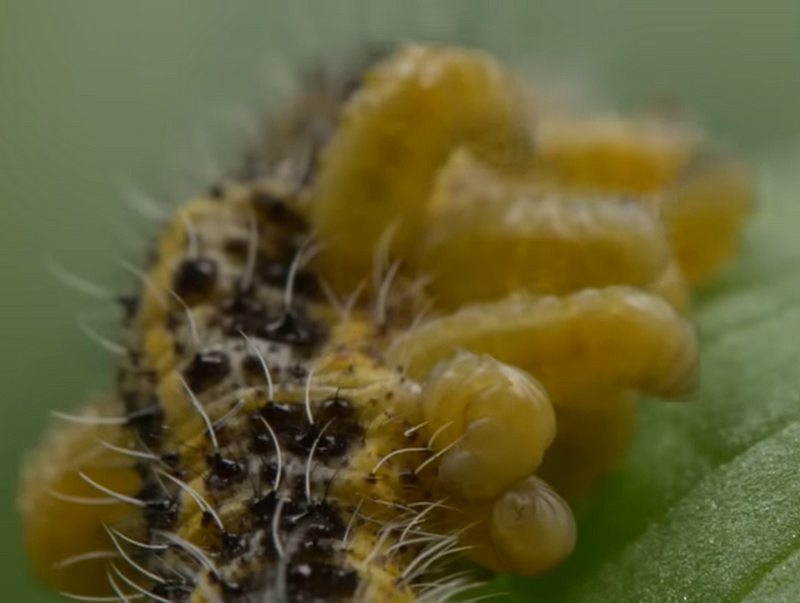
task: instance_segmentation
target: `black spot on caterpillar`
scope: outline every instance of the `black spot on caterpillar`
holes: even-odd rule
[[[241,603],[268,601],[439,601],[473,585],[469,577],[453,571],[451,561],[465,556],[492,569],[532,574],[548,571],[572,551],[577,534],[568,501],[586,493],[620,459],[629,436],[635,391],[672,399],[689,396],[698,378],[698,344],[689,315],[684,276],[694,281],[727,258],[752,197],[747,171],[727,156],[687,170],[703,144],[678,128],[563,121],[539,114],[518,77],[481,51],[405,43],[358,65],[348,78],[315,78],[287,112],[277,114],[265,134],[267,150],[253,153],[244,170],[181,206],[162,232],[136,296],[124,297],[127,331],[115,395],[91,404],[48,437],[25,471],[21,504],[32,563],[45,580],[76,598]],[[710,215],[722,223],[714,238],[694,236]]]

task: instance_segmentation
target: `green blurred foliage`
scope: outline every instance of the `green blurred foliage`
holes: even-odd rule
[[[112,362],[74,326],[78,312],[106,332],[112,319],[102,305],[64,288],[45,270],[42,255],[102,285],[120,288],[120,258],[137,259],[153,228],[126,208],[121,191],[128,186],[171,204],[213,177],[213,163],[233,163],[247,136],[230,123],[231,110],[241,106],[256,117],[282,96],[287,72],[320,54],[343,53],[365,39],[365,34],[457,38],[546,71],[584,77],[626,108],[667,91],[701,114],[715,135],[746,151],[763,166],[765,185],[760,213],[741,260],[704,292],[698,312],[705,345],[703,390],[695,403],[681,407],[645,403],[631,460],[581,511],[581,547],[561,569],[539,580],[498,579],[520,601],[626,602],[669,601],[799,601],[797,544],[800,531],[800,436],[797,428],[800,313],[795,309],[800,289],[795,238],[800,219],[794,199],[800,156],[790,150],[800,134],[800,69],[800,5],[792,0],[636,0],[460,1],[414,0],[238,1],[0,0],[0,195],[3,211],[0,268],[3,281],[1,379],[3,405],[0,516],[4,530],[1,573],[4,601],[54,601],[30,578],[22,551],[14,500],[20,455],[36,443],[50,409],[70,409],[91,389],[109,386]]]

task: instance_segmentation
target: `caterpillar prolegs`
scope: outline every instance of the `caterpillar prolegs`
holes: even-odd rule
[[[589,493],[626,453],[637,392],[670,400],[690,397],[699,377],[699,352],[687,286],[709,276],[731,256],[754,197],[752,175],[738,159],[713,149],[697,129],[656,117],[629,119],[573,115],[537,103],[537,89],[483,51],[409,43],[393,46],[344,77],[320,77],[272,121],[246,167],[180,207],[161,233],[135,296],[124,297],[126,337],[114,394],[88,403],[76,416],[63,415],[24,468],[19,501],[32,568],[51,586],[81,600],[240,603],[275,601],[427,602],[443,600],[474,585],[471,575],[454,568],[464,557],[496,571],[539,574],[557,565],[572,551],[578,537],[569,503]]]

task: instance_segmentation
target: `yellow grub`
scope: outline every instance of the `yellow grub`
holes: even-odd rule
[[[404,366],[410,376],[417,378],[458,349],[491,355],[501,361],[525,369],[542,383],[556,406],[573,406],[592,407],[601,404],[605,394],[618,389],[632,389],[668,399],[683,399],[693,391],[698,379],[698,343],[694,327],[662,299],[630,287],[611,287],[603,289],[582,291],[565,297],[517,297],[498,302],[468,306],[454,313],[431,321],[398,337],[387,353],[391,363]]]
[[[526,574],[543,573],[557,565],[573,550],[576,540],[576,530],[573,516],[568,504],[542,480],[532,476],[520,482],[501,496],[493,506],[491,526],[493,540],[504,569]]]
[[[534,167],[568,188],[635,194],[650,193],[669,186],[676,181],[680,170],[689,157],[695,145],[703,140],[697,131],[656,120],[632,120],[614,116],[581,118],[544,116],[538,123],[536,132],[537,152]]]
[[[700,155],[688,165],[677,183],[675,193],[663,205],[662,214],[677,260],[689,283],[696,284],[710,277],[738,251],[740,231],[752,211],[756,194],[754,177],[750,169],[738,159],[720,153],[708,153]]]
[[[566,192],[536,181],[515,182],[497,172],[488,170],[463,154],[457,154],[442,171],[433,197],[420,264],[432,279],[431,292],[439,307],[453,309],[470,302],[502,298],[514,292],[565,294],[582,289],[614,285],[646,286],[656,281],[665,270],[671,253],[664,230],[656,214],[642,201],[608,194],[604,196]]]
[[[431,46],[403,45],[394,55],[366,72],[361,88],[344,108],[338,130],[320,158],[320,171],[311,192],[311,224],[328,248],[323,258],[325,272],[337,287],[345,291],[350,290],[369,275],[374,252],[380,239],[390,227],[394,229],[391,248],[394,253],[405,257],[414,247],[414,242],[436,173],[454,148],[465,145],[489,163],[507,165],[529,157],[531,144],[521,91],[514,78],[489,56],[477,51]]]
[[[542,178],[554,181],[568,189],[625,193],[661,193],[660,212],[677,260],[689,283],[696,284],[714,274],[737,250],[740,230],[752,210],[756,194],[753,173],[743,162],[731,156],[713,150],[700,131],[684,125],[656,120],[631,121],[618,118],[543,118],[537,128],[537,154],[532,169]]]
[[[446,491],[460,498],[472,501],[494,499],[516,481],[532,474],[541,463],[545,451],[552,442],[556,432],[555,414],[547,394],[538,382],[523,371],[501,363],[491,357],[462,352],[437,367],[426,383],[422,395],[423,417],[426,431],[434,441],[433,450],[444,451],[439,472],[440,486]]]

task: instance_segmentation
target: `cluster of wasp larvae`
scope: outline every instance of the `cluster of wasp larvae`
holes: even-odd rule
[[[65,415],[25,466],[19,498],[27,547],[34,570],[50,585],[77,600],[215,603],[309,602],[441,602],[475,584],[452,564],[464,557],[496,571],[538,575],[568,557],[577,540],[570,502],[587,494],[621,459],[630,435],[636,394],[684,400],[698,381],[698,341],[691,320],[689,286],[713,274],[732,254],[754,198],[752,175],[740,161],[710,146],[696,127],[669,116],[650,114],[627,119],[589,114],[555,103],[482,51],[401,43],[345,73],[321,72],[263,132],[264,147],[251,154],[244,169],[178,208],[141,271],[139,293],[121,300],[127,315],[116,392],[90,402],[77,415]]]

